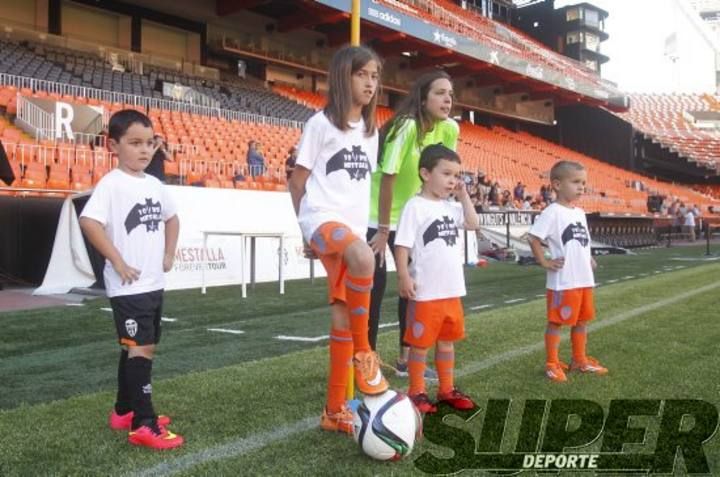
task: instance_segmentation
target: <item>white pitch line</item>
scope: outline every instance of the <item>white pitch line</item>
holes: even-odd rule
[[[614,279],[610,280],[607,280],[608,285],[609,284],[612,284],[617,282],[620,280]]]
[[[66,306],[73,307],[82,307],[86,305],[82,303],[81,303],[66,303]]]
[[[720,260],[720,256],[711,256],[709,257],[675,257],[668,259],[671,260],[675,261],[694,262],[711,262]]]
[[[527,299],[525,298],[516,298],[518,299],[513,299],[504,301],[505,304],[510,304],[519,302],[524,301]]]
[[[224,333],[240,335],[240,334],[244,334],[245,332],[241,330],[236,330],[220,328],[208,328],[207,331]]]
[[[288,335],[279,335],[274,338],[281,340],[289,341],[308,342],[318,342],[327,339],[329,339],[329,335],[325,335],[314,337],[286,336]]]
[[[385,323],[381,324],[377,327],[380,328],[384,328],[391,327],[399,325],[399,322],[395,321],[397,322]]]
[[[240,439],[174,458],[166,461],[143,471],[131,473],[127,475],[142,477],[173,475],[204,462],[220,460],[234,456],[244,455],[296,434],[314,429],[318,426],[318,416],[311,416],[266,432],[256,433]]]
[[[102,307],[104,308],[100,308],[100,310],[108,312],[112,312],[113,311],[112,308]]]
[[[625,280],[633,279],[637,278],[633,275],[628,275],[630,276],[626,276],[621,279]]]
[[[633,309],[588,325],[591,331],[602,329],[623,322],[640,315],[662,308],[669,306],[720,287],[720,280],[703,287],[685,292],[668,298]],[[516,358],[545,349],[545,344],[543,340],[530,345],[513,349],[509,351],[492,356],[484,360],[473,362],[456,371],[455,376],[460,377],[476,373],[491,367]],[[562,336],[561,340],[566,341],[569,336]]]
[[[546,294],[536,294],[535,296],[538,298],[546,298]]]
[[[280,426],[268,431],[258,433],[233,441],[188,454],[159,464],[148,469],[130,474],[137,476],[167,476],[177,474],[204,463],[242,456],[293,435],[313,429],[318,427],[317,416],[309,416],[286,425]],[[679,302],[720,287],[720,281],[699,288],[688,291],[657,302],[642,306],[589,325],[591,330],[597,330],[614,325],[635,317]],[[470,363],[457,371],[455,376],[467,376],[520,357],[543,350],[545,346],[544,340],[530,345],[513,349],[487,358],[483,360]],[[568,340],[563,335],[562,340]]]
[[[285,341],[308,342],[311,343],[315,342],[319,342],[324,340],[329,339],[329,335],[324,335],[313,337],[294,336],[288,335],[279,335],[274,338]],[[389,323],[380,324],[377,328],[385,328],[399,325],[398,321]]]
[[[486,304],[482,305],[470,307],[470,310],[479,310],[489,308],[495,306],[492,304]]]
[[[655,272],[654,270],[654,274],[660,274],[664,272],[660,270],[656,270]]]

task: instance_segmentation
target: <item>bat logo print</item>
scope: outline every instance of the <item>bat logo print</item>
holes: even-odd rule
[[[584,247],[588,246],[589,240],[589,236],[587,230],[581,222],[576,222],[576,223],[568,225],[562,234],[562,241],[564,246],[567,243],[572,240],[576,240]]]
[[[152,202],[152,199],[146,198],[144,204],[136,204],[129,212],[125,220],[125,227],[128,235],[137,227],[145,224],[147,232],[154,232],[159,230],[159,225],[162,220],[162,207],[160,202]]]
[[[457,243],[458,233],[457,227],[453,219],[444,215],[442,220],[435,219],[423,233],[423,244],[426,245],[437,239],[441,239],[445,241],[446,245],[453,246]]]
[[[345,148],[339,151],[328,160],[326,167],[326,175],[336,171],[345,170],[349,175],[351,180],[355,180],[360,181],[366,179],[371,167],[370,162],[366,154],[360,146],[352,146],[352,151],[349,151]]]

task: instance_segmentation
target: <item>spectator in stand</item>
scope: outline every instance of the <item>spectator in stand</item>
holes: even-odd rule
[[[688,234],[691,242],[695,242],[696,238],[695,229],[695,215],[692,210],[686,208],[685,214],[683,220],[683,233]]]
[[[518,182],[515,187],[513,192],[513,196],[514,200],[521,202],[523,201],[525,196],[524,191],[524,187],[522,183]]]
[[[248,144],[247,163],[250,175],[253,177],[264,175],[266,169],[265,166],[265,161],[261,151],[261,143],[254,141],[250,141]]]
[[[526,196],[522,204],[522,210],[531,210],[532,206],[531,205],[533,200],[532,196]]]
[[[473,206],[475,210],[477,214],[478,213],[482,212],[483,201],[481,195],[477,194],[471,197],[471,198],[473,205]]]
[[[150,163],[145,170],[145,173],[154,176],[163,183],[166,183],[165,170],[165,161],[172,161],[172,157],[168,150],[167,142],[165,140],[161,135],[157,134],[154,137],[156,148]]]
[[[506,190],[502,192],[502,198],[500,203],[501,207],[508,209],[513,208],[514,208],[514,206],[512,196],[509,190]]]
[[[672,226],[675,233],[682,233],[682,228],[684,224],[684,215],[682,211],[678,208],[672,218],[673,222]]]
[[[478,194],[479,192],[481,202],[485,201],[489,193],[490,189],[490,183],[484,172],[478,171],[477,183],[478,185]]]
[[[545,185],[543,185],[540,190],[540,194],[542,201],[546,204],[550,204],[551,200],[551,188]]]
[[[492,186],[491,185],[490,190],[488,194],[488,199],[491,205],[500,205],[499,188],[499,184],[498,182],[494,182]]]
[[[659,211],[661,215],[668,215],[668,210],[669,210],[667,198],[664,198],[660,206],[660,211]]]
[[[286,159],[285,166],[286,179],[289,181],[292,174],[295,168],[298,151],[297,146],[290,147],[288,158]]]
[[[695,218],[696,227],[696,234],[699,234],[700,237],[702,237],[703,227],[704,229],[702,213],[701,210],[697,204],[694,204],[691,210]]]

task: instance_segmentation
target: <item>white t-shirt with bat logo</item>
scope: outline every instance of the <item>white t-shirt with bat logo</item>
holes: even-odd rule
[[[310,118],[306,124],[300,143],[296,165],[301,166],[311,171],[305,187],[306,191],[300,203],[298,219],[304,238],[309,242],[318,227],[327,222],[339,222],[346,225],[359,237],[365,238],[369,217],[371,174],[376,168],[377,160],[378,138],[377,130],[372,136],[366,136],[364,121],[349,124],[351,128],[346,131],[340,131],[329,121],[324,112],[320,111]]]
[[[176,215],[176,207],[165,186],[156,178],[147,174],[142,177],[133,176],[115,168],[98,182],[80,216],[95,220],[104,226],[106,235],[129,266],[141,271],[139,279],[131,284],[122,285],[121,279],[108,260],[105,261],[104,276],[107,296],[112,297],[139,294],[163,289],[165,285],[163,266],[163,260],[165,249],[165,222]]]
[[[558,271],[547,271],[546,289],[559,291],[568,289],[594,287],[595,283],[591,262],[591,241],[585,212],[579,207],[570,208],[554,202],[543,210],[536,220],[528,233],[547,243],[552,259],[564,258],[564,267]]]
[[[463,268],[463,249],[460,234],[464,224],[464,214],[461,204],[444,200],[431,200],[418,195],[409,200],[401,213],[395,239],[395,245],[411,249],[410,273],[416,285],[416,301],[427,301],[465,296],[466,292]]]

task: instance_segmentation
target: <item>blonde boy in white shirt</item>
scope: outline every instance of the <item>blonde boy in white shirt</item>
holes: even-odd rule
[[[591,254],[591,241],[585,213],[582,209],[573,205],[585,192],[587,174],[583,165],[573,161],[560,161],[553,166],[550,173],[552,186],[557,195],[557,200],[545,209],[536,220],[529,233],[529,241],[534,257],[541,266],[547,270],[547,310],[548,324],[545,334],[546,354],[546,377],[552,381],[561,383],[567,380],[565,370],[602,375],[609,371],[596,360],[586,355],[587,323],[595,318],[593,295],[595,262]],[[564,325],[571,326],[572,361],[569,367],[559,359],[560,328]],[[546,242],[550,250],[551,259],[545,258],[542,242]]]

